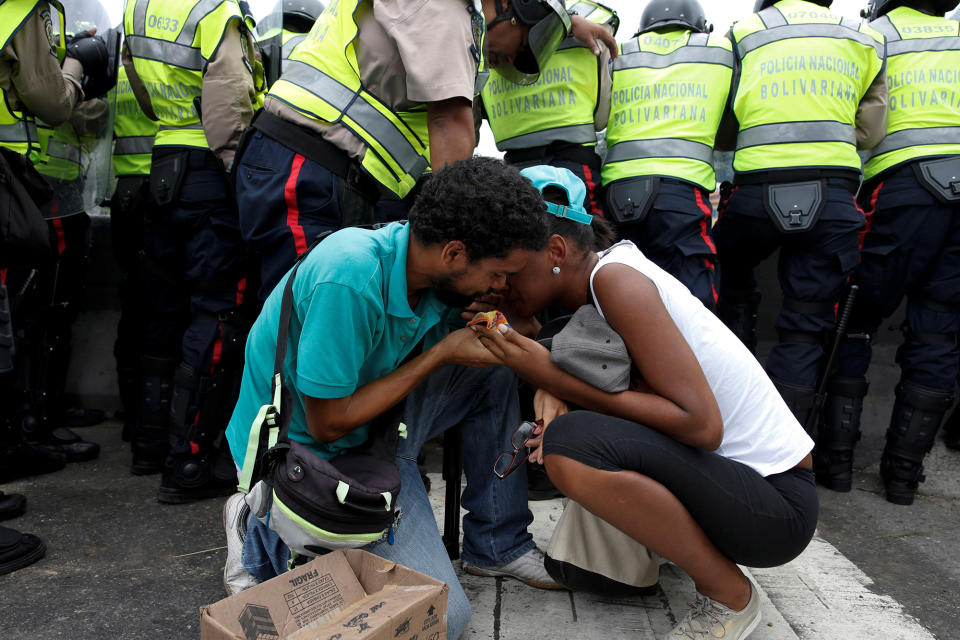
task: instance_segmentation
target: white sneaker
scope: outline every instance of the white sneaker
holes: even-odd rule
[[[565,587],[551,578],[544,566],[544,554],[539,548],[535,547],[506,565],[491,567],[482,567],[469,565],[465,562],[461,563],[465,572],[475,575],[494,577],[499,576],[515,578],[533,587],[544,589],[565,589]]]
[[[234,595],[259,583],[257,579],[245,570],[242,563],[242,550],[247,528],[247,523],[250,512],[243,493],[235,493],[226,500],[223,509],[223,521],[227,542],[227,558],[224,566],[223,579],[224,588],[228,595]]]
[[[751,597],[745,608],[739,611],[735,611],[720,603],[698,593],[696,595],[696,602],[691,604],[691,610],[671,632],[661,640],[707,638],[722,638],[726,640],[741,640],[748,637],[762,620],[757,589],[750,581]]]

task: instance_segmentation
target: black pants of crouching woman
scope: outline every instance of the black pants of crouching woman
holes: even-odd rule
[[[785,564],[799,555],[811,540],[817,523],[818,502],[813,471],[797,468],[765,477],[747,465],[679,442],[656,430],[634,422],[589,411],[573,411],[554,420],[544,434],[544,455],[556,454],[604,471],[630,470],[651,478],[663,485],[680,500],[716,547],[733,562],[752,567],[770,567]],[[646,516],[638,510],[636,517],[641,520]]]

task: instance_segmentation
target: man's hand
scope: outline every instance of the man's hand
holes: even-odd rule
[[[527,459],[538,464],[543,464],[542,440],[546,429],[553,420],[569,411],[569,406],[562,400],[542,389],[537,389],[534,398],[534,405],[535,415],[538,421],[542,426],[539,431],[535,431],[535,436],[527,440],[526,445],[533,449]]]
[[[618,52],[618,48],[616,40],[610,32],[605,26],[591,22],[578,15],[571,15],[571,29],[572,35],[589,48],[598,57],[601,53],[601,49],[596,41],[599,40],[603,42],[610,52],[611,59],[616,59]]]
[[[436,347],[439,352],[439,356],[444,364],[455,364],[473,367],[484,367],[503,363],[479,341],[480,335],[472,326],[449,333]]]

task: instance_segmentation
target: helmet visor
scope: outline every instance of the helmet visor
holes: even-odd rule
[[[496,70],[511,81],[520,85],[531,85],[537,81],[540,73],[560,43],[567,35],[569,31],[569,18],[564,11],[562,15],[553,13],[542,19],[531,27],[528,37],[528,43],[516,57],[513,64]]]

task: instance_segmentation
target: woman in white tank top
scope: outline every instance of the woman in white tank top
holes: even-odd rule
[[[548,245],[518,273],[508,276],[507,305],[515,315],[531,315],[553,304],[572,310],[592,303],[623,340],[640,377],[626,392],[606,393],[552,365],[546,348],[512,330],[485,332],[482,342],[505,364],[538,389],[534,407],[546,426],[543,435],[527,443],[536,448],[530,459],[544,463],[552,481],[566,495],[686,571],[696,583],[699,602],[667,638],[686,637],[704,631],[728,638],[745,638],[760,621],[756,591],[737,564],[772,567],[792,560],[806,547],[815,529],[818,509],[810,455],[813,444],[780,397],[758,362],[730,331],[678,281],[644,257],[632,243],[622,242],[599,254],[594,251],[600,237],[610,230],[602,220],[592,220],[581,207],[583,184],[568,170],[535,166],[522,172],[550,199],[567,206],[548,205],[553,229]]]

